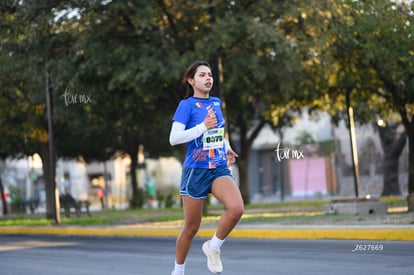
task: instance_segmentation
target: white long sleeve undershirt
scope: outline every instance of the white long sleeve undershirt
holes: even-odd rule
[[[170,144],[174,146],[175,145],[186,143],[191,141],[201,136],[204,132],[208,130],[203,121],[202,123],[201,123],[190,129],[185,130],[185,125],[182,123],[175,121],[174,121],[172,125],[172,126],[169,139]],[[226,152],[230,149],[231,149],[229,142],[225,139],[225,152]]]
[[[182,123],[174,121],[171,129],[170,136],[169,140],[171,145],[176,145],[186,143],[193,140],[197,138],[203,134],[203,132],[207,131],[207,128],[203,122],[190,129],[185,130],[185,125]]]

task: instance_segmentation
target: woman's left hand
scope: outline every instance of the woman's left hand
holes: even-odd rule
[[[234,164],[236,160],[236,156],[237,158],[238,156],[233,150],[229,149],[227,152],[227,166],[229,167],[233,164]]]

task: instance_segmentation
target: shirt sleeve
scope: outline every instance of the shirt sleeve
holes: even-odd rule
[[[233,150],[232,149],[228,140],[226,139],[224,140],[225,144],[225,150],[226,154],[229,150]]]
[[[203,132],[207,131],[207,127],[205,126],[204,122],[201,123],[192,128],[185,130],[185,124],[175,121],[174,121],[172,125],[172,126],[169,139],[171,145],[176,145],[189,142],[197,138],[203,134]]]
[[[189,105],[187,101],[186,100],[182,100],[179,104],[173,118],[174,123],[175,122],[179,122],[187,126],[191,115],[191,108],[189,108]]]

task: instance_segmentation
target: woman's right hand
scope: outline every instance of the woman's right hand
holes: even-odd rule
[[[204,123],[207,129],[211,129],[217,126],[217,119],[215,114],[213,110],[211,108],[209,111],[208,109],[208,114],[206,116],[204,120]]]

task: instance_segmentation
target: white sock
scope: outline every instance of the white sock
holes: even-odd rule
[[[185,263],[181,264],[177,264],[176,260],[175,262],[174,269],[174,273],[172,274],[177,275],[184,275],[185,267]]]
[[[209,249],[214,250],[220,250],[221,247],[225,241],[225,240],[226,239],[222,240],[218,238],[217,237],[215,233],[214,235],[210,241],[209,245]]]

